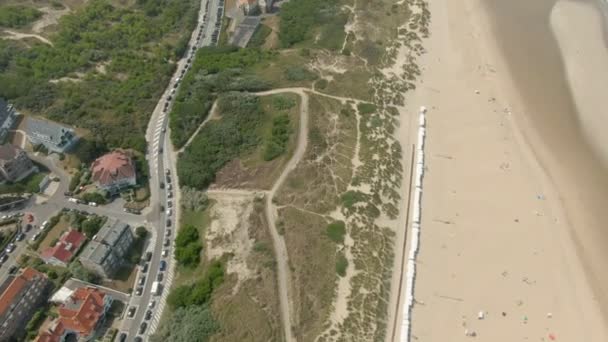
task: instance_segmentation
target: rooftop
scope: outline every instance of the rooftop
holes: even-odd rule
[[[44,278],[43,274],[29,267],[24,269],[22,273],[14,278],[5,290],[0,296],[0,315],[5,314],[10,307],[14,300],[26,287],[33,279],[39,276]]]
[[[85,248],[81,253],[80,256],[81,259],[87,259],[97,264],[101,264],[110,252],[111,248],[104,244],[94,240],[89,242]]]
[[[68,297],[65,301],[59,308],[59,317],[53,326],[39,335],[38,341],[49,342],[59,341],[65,330],[75,331],[82,336],[88,336],[93,333],[99,321],[105,314],[105,298],[107,295],[98,289],[90,287],[77,288],[72,295]]]
[[[108,245],[113,247],[118,241],[120,237],[126,229],[129,229],[129,225],[118,220],[108,219],[98,232],[94,238],[95,241],[102,242]]]
[[[118,150],[117,150],[102,156],[93,162],[91,167],[92,175],[92,180],[100,184],[105,185],[111,184],[122,179],[134,177],[136,173],[136,169],[134,164],[132,158],[123,152]]]
[[[70,230],[70,231],[62,235],[58,242],[52,247],[46,248],[42,253],[43,259],[48,259],[52,257],[61,261],[65,263],[69,262],[80,248],[86,239],[85,235],[75,230]]]

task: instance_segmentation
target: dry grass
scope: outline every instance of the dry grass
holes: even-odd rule
[[[265,219],[263,201],[257,200],[254,204],[254,209],[249,218],[249,225],[248,234],[255,244],[247,259],[247,265],[255,271],[255,276],[240,283],[238,291],[234,292],[237,282],[234,275],[228,277],[225,282],[214,294],[212,309],[221,326],[221,331],[213,337],[211,341],[282,341],[281,321],[279,311],[277,280],[272,242]]]

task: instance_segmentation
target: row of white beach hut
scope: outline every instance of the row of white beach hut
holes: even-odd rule
[[[416,149],[416,160],[414,176],[415,189],[414,190],[414,199],[412,209],[412,230],[410,236],[410,245],[406,268],[405,302],[403,309],[403,315],[400,342],[409,342],[411,334],[411,314],[414,301],[414,282],[416,274],[416,265],[415,263],[419,248],[419,244],[421,221],[421,207],[423,183],[424,171],[424,146],[426,134],[426,114],[427,110],[423,105],[419,111],[419,125]]]

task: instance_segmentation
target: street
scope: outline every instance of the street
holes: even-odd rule
[[[171,108],[171,101],[164,112],[168,96],[174,94],[178,77],[181,81],[183,68],[188,69],[193,59],[197,48],[214,44],[213,34],[216,29],[217,15],[221,0],[202,0],[197,27],[192,34],[188,50],[185,56],[177,63],[177,67],[171,82],[158,103],[151,117],[146,136],[149,148],[148,160],[150,168],[151,211],[148,215],[149,226],[153,227],[151,240],[148,246],[148,251],[152,252],[152,258],[149,263],[142,295],[133,295],[126,308],[135,307],[136,311],[134,317],[125,319],[117,338],[119,342],[123,333],[127,334],[126,341],[134,341],[138,336],[144,340],[157,329],[173,278],[175,267],[175,262],[173,256],[173,241],[176,235],[176,217],[179,217],[179,190],[176,175],[177,156],[168,137],[169,131],[167,114]],[[161,284],[160,296],[152,293],[152,285],[157,278],[160,266],[161,259],[168,263]],[[174,195],[172,199],[167,198],[167,185],[161,189],[160,182],[168,184],[166,177],[170,177]],[[153,300],[155,303],[152,316],[148,321],[144,318],[149,305]],[[171,217],[166,217],[166,209],[172,207],[172,213]],[[166,237],[165,232],[167,228],[172,230],[171,236]],[[146,327],[142,334],[138,332],[145,321]],[[169,246],[164,246],[165,237],[171,240]],[[168,257],[162,257],[163,249],[168,250]],[[142,276],[141,268],[138,273],[137,280]],[[167,220],[170,220],[170,227],[167,226]],[[205,2],[209,2],[208,11]],[[169,174],[165,175],[168,168]]]

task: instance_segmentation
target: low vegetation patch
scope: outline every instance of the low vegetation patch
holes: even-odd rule
[[[218,170],[240,154],[258,145],[260,141],[257,131],[263,113],[257,96],[235,93],[229,93],[219,98],[218,103],[221,119],[212,121],[205,125],[187,148],[178,161],[178,169],[180,185],[200,189],[204,189],[212,183]]]
[[[192,69],[186,75],[183,81],[170,114],[171,136],[172,142],[178,147],[182,147],[207,116],[210,109],[219,94],[231,91],[258,91],[268,89],[269,83],[258,78],[250,72],[250,68],[254,65],[272,57],[272,54],[255,49],[241,49],[234,47],[207,47],[199,50],[192,65]]]
[[[335,20],[338,9],[338,0],[307,0],[305,1],[291,1],[282,5],[281,10],[279,14],[281,19],[280,24],[279,39],[283,47],[290,47],[305,40],[312,38],[314,30],[324,24],[331,22]]]
[[[200,253],[203,247],[199,235],[198,228],[192,225],[186,225],[180,229],[175,241],[176,246],[175,255],[176,259],[180,265],[191,268],[198,266],[200,259]]]
[[[172,314],[168,322],[160,324],[158,331],[149,338],[153,342],[162,342],[166,341],[183,342],[189,342],[193,341],[204,342],[209,340],[211,336],[219,330],[219,326],[214,318],[208,305],[194,306],[176,309]]]
[[[174,309],[200,305],[204,305],[209,301],[212,291],[222,283],[224,278],[224,265],[219,261],[213,261],[210,265],[203,277],[193,284],[180,286],[173,289],[168,297],[168,304]]]
[[[260,24],[257,28],[252,37],[248,43],[247,47],[254,47],[259,48],[263,46],[266,41],[267,37],[269,36],[272,31],[272,29],[266,25]]]
[[[41,17],[43,13],[36,9],[31,7],[19,5],[8,5],[6,6],[0,6],[0,26],[11,28],[20,28],[29,24]]]
[[[274,159],[283,154],[286,150],[287,145],[291,133],[289,116],[287,114],[283,114],[273,119],[271,135],[265,146],[264,153],[263,157],[265,161],[269,161]]]
[[[344,243],[344,238],[346,231],[345,227],[345,223],[342,221],[334,221],[327,226],[326,232],[328,237],[333,241],[340,244]]]

